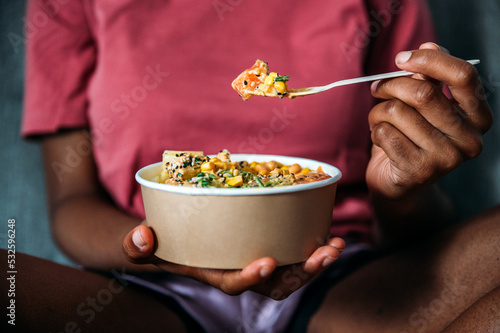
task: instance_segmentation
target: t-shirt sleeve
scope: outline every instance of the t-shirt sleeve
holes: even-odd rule
[[[86,127],[88,123],[86,112],[88,101],[87,97],[89,81],[94,69],[96,60],[96,48],[87,21],[83,4],[78,0],[67,1],[63,3],[55,2],[50,3],[40,0],[30,0],[27,5],[26,24],[27,39],[26,46],[26,58],[24,104],[23,116],[21,132],[23,136],[28,136],[52,133],[64,128]]]
[[[369,39],[369,43],[365,44],[370,48],[365,62],[366,66],[365,70],[367,74],[377,74],[392,71],[399,70],[395,64],[394,60],[397,53],[402,51],[418,49],[419,45],[425,42],[435,42],[436,40],[434,28],[430,11],[425,0],[365,0],[369,17],[369,22],[364,32]]]

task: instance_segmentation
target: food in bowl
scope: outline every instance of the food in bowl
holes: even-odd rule
[[[270,187],[309,183],[326,179],[332,177],[318,167],[316,171],[301,167],[299,164],[285,165],[274,160],[261,162],[232,161],[230,152],[224,148],[214,157],[205,156],[202,151],[179,151],[165,150],[162,156],[162,166],[161,173],[154,180],[164,184],[172,185],[202,187],[235,188]]]
[[[267,62],[257,59],[254,65],[250,68],[245,70],[232,82],[232,86],[239,94],[243,100],[247,100],[254,95],[274,97],[278,97],[282,98],[286,96],[288,90],[287,83],[289,80],[289,75],[282,76],[275,72],[269,73],[269,67]]]
[[[329,235],[336,192],[337,183],[341,177],[340,171],[332,165],[319,161],[288,156],[249,154],[232,154],[231,159],[235,161],[254,161],[258,163],[274,161],[283,165],[299,165],[303,169],[315,170],[319,167],[330,177],[323,180],[288,186],[227,188],[190,186],[175,186],[157,182],[164,166],[162,161],[144,167],[136,173],[136,179],[141,187],[147,225],[153,229],[157,241],[156,256],[167,261],[188,266],[224,269],[241,269],[256,259],[268,256],[275,258],[279,265],[297,263],[307,259],[318,247],[324,244]],[[172,157],[183,152],[174,152]]]

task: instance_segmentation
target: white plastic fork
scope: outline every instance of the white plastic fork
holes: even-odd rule
[[[310,87],[306,88],[292,89],[288,89],[287,94],[289,98],[292,98],[300,96],[305,96],[320,93],[333,88],[336,87],[352,84],[379,80],[404,76],[412,75],[417,73],[401,70],[403,71],[398,71],[368,76],[337,81],[327,85],[323,86]],[[467,60],[470,64],[475,65],[480,63],[480,60],[476,59],[471,60]]]

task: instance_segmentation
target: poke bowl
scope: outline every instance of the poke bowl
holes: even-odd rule
[[[276,155],[232,154],[231,161],[251,161],[255,163],[272,161],[282,165],[300,165],[303,169],[320,170],[329,177],[316,181],[284,186],[267,186],[229,188],[173,185],[159,182],[158,178],[165,166],[165,161],[145,166],[137,172],[135,177],[141,188],[147,224],[152,228],[157,241],[156,256],[167,261],[188,266],[223,269],[241,269],[258,258],[269,256],[275,258],[280,266],[305,261],[319,246],[323,245],[329,235],[337,186],[342,174],[336,167],[326,163],[309,159]]]

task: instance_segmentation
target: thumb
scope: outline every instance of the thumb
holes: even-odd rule
[[[125,256],[130,262],[138,264],[148,263],[152,262],[155,258],[153,254],[154,250],[154,236],[152,230],[148,227],[144,225],[139,225],[133,229],[128,233],[124,239],[122,246],[122,250]]]
[[[441,51],[447,54],[450,54],[449,50],[442,46],[432,42],[427,42],[420,45],[419,49],[429,49]]]

